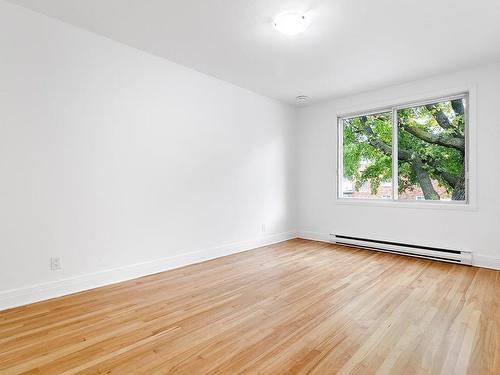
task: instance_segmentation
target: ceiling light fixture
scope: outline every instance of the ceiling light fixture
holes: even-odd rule
[[[303,32],[308,28],[310,24],[310,20],[305,13],[296,11],[288,11],[278,15],[274,18],[273,25],[277,31],[283,34],[291,36],[296,35]]]

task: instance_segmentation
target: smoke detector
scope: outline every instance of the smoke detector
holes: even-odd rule
[[[296,100],[297,104],[302,105],[306,104],[310,99],[310,97],[305,95],[300,95],[296,97]]]

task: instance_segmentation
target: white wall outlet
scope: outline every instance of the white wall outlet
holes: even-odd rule
[[[265,233],[266,231],[266,226],[263,222],[263,224],[261,224],[261,233]]]
[[[51,264],[51,270],[57,270],[61,269],[61,265],[60,258],[58,257],[51,257],[50,262],[51,260],[50,266]]]

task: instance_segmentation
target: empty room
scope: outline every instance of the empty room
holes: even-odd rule
[[[159,374],[347,374],[370,375],[443,374],[500,375],[500,1],[491,0],[0,0],[0,375],[35,374]]]

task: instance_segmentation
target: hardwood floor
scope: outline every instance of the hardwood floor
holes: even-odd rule
[[[170,271],[61,298],[0,312],[0,374],[95,374],[102,373],[125,374],[282,374],[500,374],[500,272],[374,252],[297,239]]]

